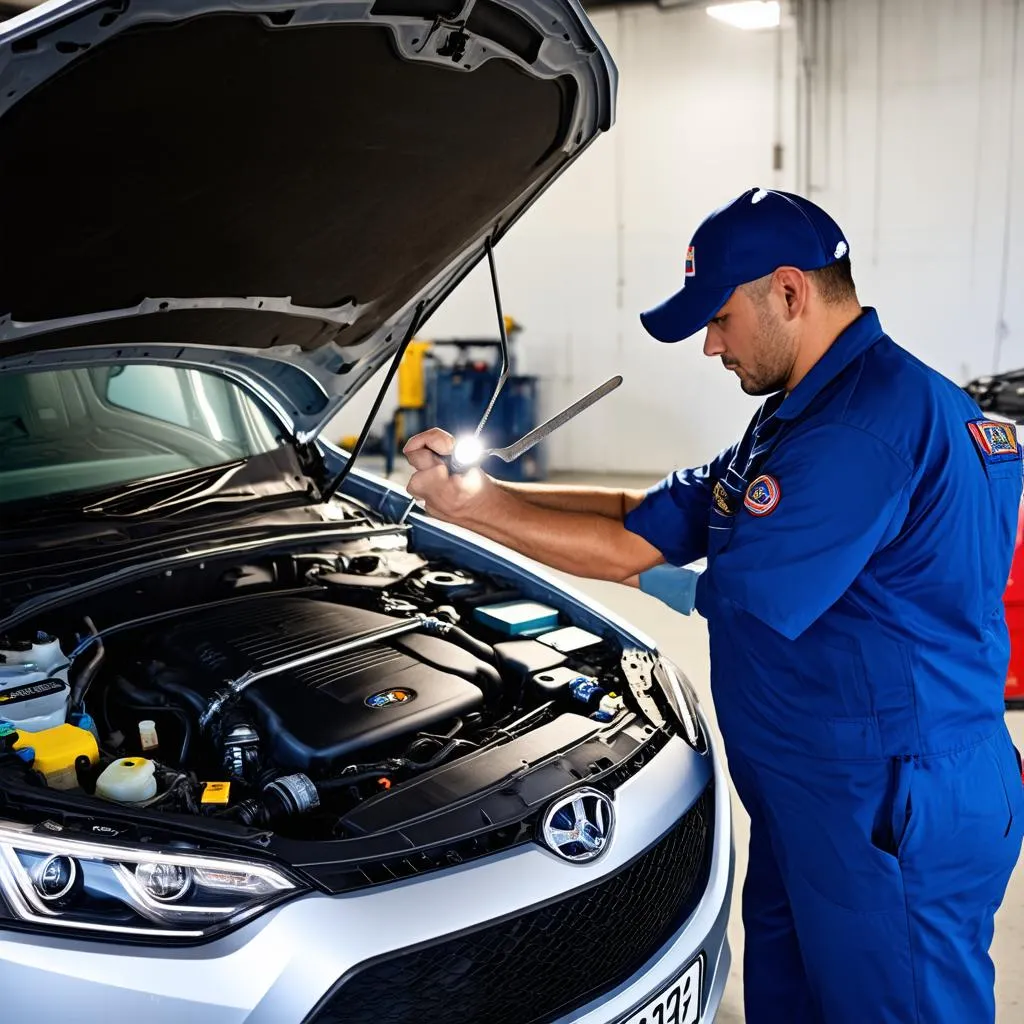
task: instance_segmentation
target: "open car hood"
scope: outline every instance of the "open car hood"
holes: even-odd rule
[[[289,419],[299,440],[309,440],[425,319],[533,201],[613,119],[615,68],[576,0],[302,0],[286,4],[256,0],[79,0],[47,5],[0,25],[0,194],[5,195],[5,243],[0,252],[0,370],[149,360],[215,368],[254,381]]]

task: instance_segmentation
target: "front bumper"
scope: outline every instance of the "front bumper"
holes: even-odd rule
[[[527,911],[620,871],[662,837],[698,799],[714,775],[714,837],[706,888],[687,920],[653,957],[618,987],[560,1019],[559,1024],[609,1024],[622,1020],[669,984],[694,954],[705,952],[705,1020],[710,1021],[720,1001],[731,958],[725,933],[731,895],[733,845],[727,780],[716,758],[699,756],[677,738],[616,792],[617,827],[604,855],[589,866],[568,863],[540,846],[528,846],[427,876],[339,896],[311,894],[283,906],[223,939],[192,949],[144,948],[0,932],[0,975],[8,1014],[30,1014],[35,1021],[97,1020],[134,1015],[154,1024],[188,1021],[192,1024],[301,1024],[339,985],[366,963]],[[565,948],[565,971],[587,970],[587,934],[580,933],[575,948]],[[388,1005],[387,990],[380,992],[380,1005]]]

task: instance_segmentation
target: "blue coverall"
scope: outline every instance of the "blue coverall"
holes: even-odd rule
[[[658,484],[626,518],[626,528],[650,541],[674,566],[709,559],[696,587],[696,608],[709,622],[713,697],[735,787],[751,819],[750,859],[743,895],[746,1024],[945,1024],[983,1024],[994,1020],[993,918],[1020,852],[1024,815],[1020,761],[1004,722],[1003,692],[1010,646],[1001,599],[1010,568],[1022,485],[1021,451],[1012,425],[988,421],[964,392],[886,337],[874,310],[866,309],[791,393],[767,398],[740,441],[701,469],[677,472]]]

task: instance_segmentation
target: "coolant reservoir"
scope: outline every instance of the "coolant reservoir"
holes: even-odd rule
[[[57,639],[40,633],[35,642],[7,642],[0,645],[0,717],[13,723],[19,732],[37,732],[63,725],[66,719],[70,695],[68,676],[68,662]]]
[[[155,762],[145,758],[130,757],[115,761],[102,772],[97,780],[95,793],[99,797],[125,803],[134,803],[147,800],[156,795]]]
[[[32,751],[33,767],[45,777],[50,788],[65,790],[78,786],[77,774],[75,766],[79,757],[86,757],[91,765],[100,759],[97,744],[93,735],[85,729],[68,724],[61,724],[56,727],[32,733],[23,731],[17,726],[18,738],[14,744],[14,750]]]
[[[0,642],[0,653],[7,665],[30,665],[49,674],[62,669],[65,680],[67,675],[68,662],[61,649],[59,642],[56,638],[43,633],[38,633],[34,642]]]

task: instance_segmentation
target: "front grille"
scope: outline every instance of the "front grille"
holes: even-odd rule
[[[456,1024],[536,1024],[553,1019],[617,986],[649,960],[694,909],[706,887],[713,844],[714,792],[710,784],[689,812],[656,844],[616,874],[588,888],[525,914],[369,964],[341,982],[309,1018],[306,1024],[420,1024],[426,1020]]]
[[[420,852],[347,866],[341,866],[327,874],[320,872],[317,879],[326,882],[331,892],[338,893],[388,884],[399,880],[453,867],[535,841],[540,817],[538,813],[503,827],[480,833],[474,837],[426,849]]]
[[[338,893],[371,887],[459,865],[534,841],[542,814],[538,812],[517,821],[477,834],[471,838],[427,848],[414,854],[407,854],[331,869],[323,869],[317,876],[318,880],[327,884],[331,892]],[[667,743],[671,735],[663,729],[655,733],[639,748],[612,771],[587,778],[588,784],[611,795],[649,763]]]

